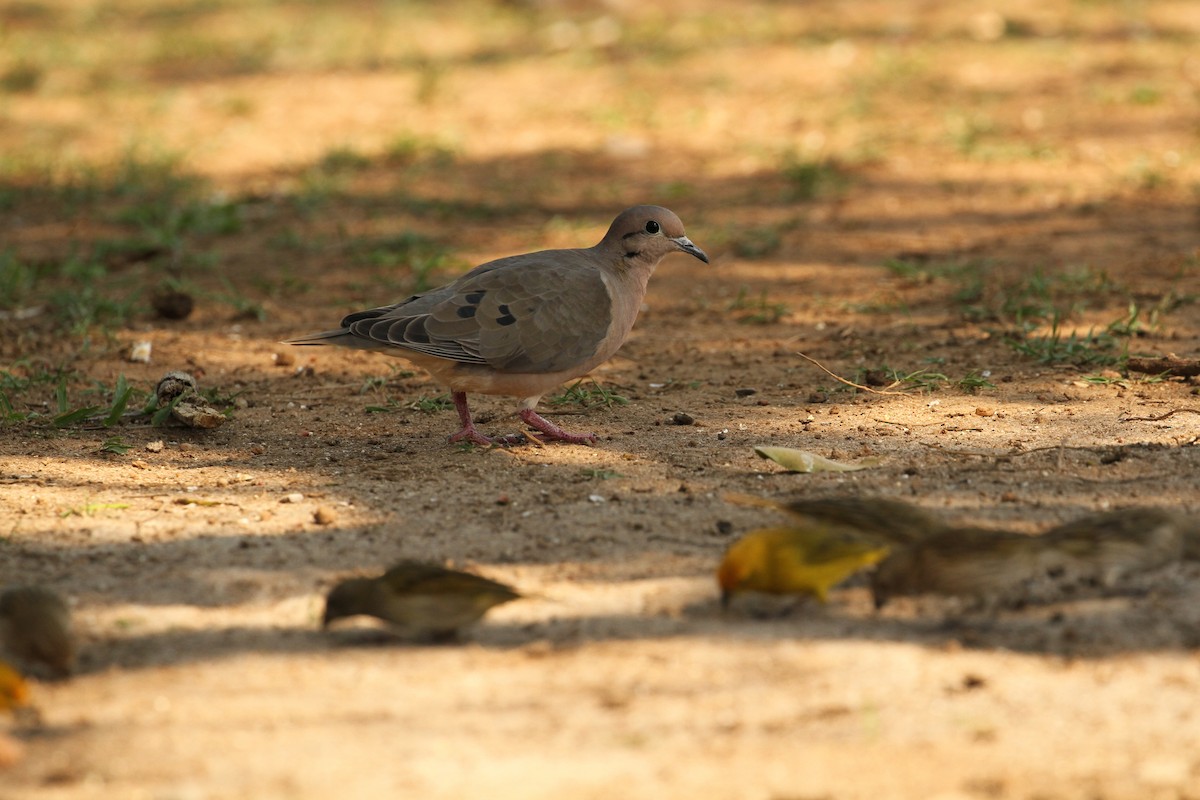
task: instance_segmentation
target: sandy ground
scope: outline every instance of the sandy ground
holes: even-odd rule
[[[987,20],[897,5],[909,27],[879,40],[855,14],[822,5],[812,26],[843,24],[834,44],[738,43],[673,57],[684,91],[636,101],[619,136],[583,113],[632,83],[654,94],[660,68],[632,60],[568,63],[552,48],[529,59],[449,62],[444,93],[428,104],[405,69],[200,79],[173,88],[165,117],[137,93],[106,105],[75,137],[80,152],[105,146],[99,123],[137,109],[245,209],[245,228],[215,245],[223,274],[302,284],[305,291],[261,293],[266,321],[235,318],[227,306],[202,301],[188,320],[170,323],[147,312],[88,349],[49,321],[0,322],[9,369],[28,358],[65,363],[110,386],[118,373],[145,387],[169,369],[187,369],[235,403],[228,424],[209,432],[120,425],[125,454],[100,453],[113,429],[0,426],[0,583],[42,582],[69,596],[83,643],[77,676],[33,686],[43,725],[9,725],[25,756],[0,774],[2,798],[418,797],[423,798],[1200,798],[1200,566],[1184,562],[1125,586],[988,614],[951,599],[900,600],[876,612],[861,578],[834,591],[830,601],[718,605],[713,569],[731,540],[778,517],[721,500],[726,491],[778,498],[857,494],[903,498],[960,522],[1033,533],[1088,512],[1140,504],[1198,513],[1200,417],[1195,382],[1122,374],[1119,364],[1041,363],[1006,344],[1022,301],[1064,308],[1064,332],[1083,336],[1141,308],[1142,330],[1114,346],[1145,354],[1200,355],[1200,230],[1195,21],[1176,4],[1149,3],[1135,22],[1106,6],[1072,17],[1072,3],[1024,8],[1015,18],[1027,38],[987,51]],[[672,256],[658,270],[632,340],[593,377],[629,400],[625,406],[549,408],[560,425],[599,433],[597,445],[478,450],[447,445],[455,414],[407,407],[442,391],[422,373],[372,354],[304,350],[277,366],[280,338],[329,327],[346,311],[403,297],[409,278],[354,256],[356,242],[416,229],[453,249],[444,277],[488,258],[545,247],[592,245],[620,208],[641,201],[672,205],[713,264]],[[324,593],[342,576],[374,573],[403,556],[447,562],[513,584],[526,593],[447,646],[404,645],[358,630],[318,631]],[[387,162],[354,172],[315,213],[290,200],[319,151],[351,138],[369,151],[400,117],[423,136],[460,136],[454,161]],[[102,214],[66,219],[51,200],[32,198],[0,231],[26,259],[53,258],[120,225]],[[876,94],[866,117],[839,118],[843,94],[867,79],[853,67],[929,41],[943,80]],[[984,156],[945,148],[943,94],[954,109],[980,102],[1001,125],[978,135],[1024,146],[1035,128],[1057,155]],[[816,130],[838,166],[835,184],[805,198],[755,142],[812,142]],[[881,467],[847,474],[786,475],[751,450],[768,442],[839,458],[881,457]],[[851,380],[877,367],[949,376],[929,392],[905,383],[889,395],[850,391],[797,354],[803,352]],[[86,97],[18,97],[6,111],[9,121],[71,119]],[[1124,93],[1129,72],[1168,99],[1142,107],[1104,105],[1096,92]],[[487,432],[517,430],[507,399],[477,399]],[[223,92],[249,101],[253,112],[231,123],[214,111]],[[150,365],[126,363],[121,349],[137,339],[154,343]],[[850,162],[851,141],[885,143],[884,153]],[[1162,180],[1137,182],[1126,171],[1144,155]],[[542,78],[563,69],[577,90],[560,96]],[[154,263],[131,265],[123,274],[153,286]],[[975,394],[953,384],[972,373],[991,383]]]

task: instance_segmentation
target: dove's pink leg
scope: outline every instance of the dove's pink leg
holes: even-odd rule
[[[451,397],[460,418],[462,429],[450,437],[450,443],[466,440],[479,445],[488,446],[492,445],[492,440],[479,432],[473,423],[467,401],[465,392],[452,392]]]
[[[597,438],[594,433],[584,434],[569,433],[541,416],[532,409],[526,408],[519,411],[520,418],[528,425],[544,434],[549,438],[570,443],[583,444],[589,444],[595,442]]]
[[[449,438],[449,442],[467,441],[484,446],[517,444],[525,441],[524,437],[518,435],[490,438],[480,433],[473,423],[467,401],[465,392],[452,392],[451,397],[460,418],[462,429]]]

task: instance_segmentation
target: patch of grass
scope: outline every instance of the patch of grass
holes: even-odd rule
[[[730,244],[735,254],[741,257],[751,259],[764,258],[775,253],[780,249],[782,242],[780,230],[777,226],[754,226],[742,230],[732,238]]]
[[[235,319],[254,320],[263,323],[267,317],[266,309],[261,302],[251,299],[230,280],[224,276],[221,276],[221,282],[224,288],[223,292],[214,293],[212,297],[219,302],[230,306],[234,311]]]
[[[12,310],[22,307],[29,297],[36,281],[36,270],[20,261],[12,251],[2,251],[0,255],[0,309]]]
[[[371,159],[360,151],[348,145],[343,145],[329,150],[317,161],[317,167],[324,172],[333,174],[358,172],[368,169],[372,164]]]
[[[585,385],[583,380],[579,380],[558,394],[548,397],[546,401],[549,405],[557,407],[575,405],[582,408],[597,407],[603,407],[610,408],[615,405],[625,405],[629,402],[627,398],[613,390],[605,387],[593,380],[589,380],[589,385]]]
[[[1114,365],[1123,360],[1125,354],[1116,352],[1116,340],[1110,333],[1091,330],[1082,335],[1073,332],[1067,336],[1063,334],[1059,317],[1055,314],[1048,334],[1036,336],[1026,334],[1005,337],[1004,342],[1017,353],[1043,364],[1069,363],[1081,366]]]
[[[811,201],[823,195],[837,192],[844,188],[848,182],[846,175],[832,160],[824,158],[802,158],[793,153],[786,156],[780,172],[786,183],[785,199],[789,201]]]
[[[128,503],[88,503],[82,506],[63,510],[59,515],[62,519],[73,516],[86,517],[94,516],[97,512],[107,510],[124,510],[130,507]]]
[[[955,385],[962,391],[972,394],[976,394],[985,389],[996,389],[995,385],[987,379],[991,373],[985,372],[981,373],[973,371],[958,380]]]
[[[728,307],[728,311],[737,312],[737,321],[748,324],[772,324],[777,322],[789,313],[790,308],[785,304],[768,301],[768,291],[764,288],[759,296],[755,298],[749,295],[749,287],[744,285],[739,288],[738,294]]]
[[[452,409],[454,406],[448,394],[443,393],[432,397],[422,395],[408,404],[408,408],[412,410],[424,413],[436,413]]]
[[[103,441],[99,449],[101,453],[119,455],[123,455],[132,449],[133,445],[125,441],[119,436],[109,437]]]
[[[582,469],[579,474],[583,477],[590,480],[606,480],[623,477],[625,476],[614,470],[597,468],[593,469]]]
[[[391,165],[402,166],[424,164],[440,167],[447,167],[452,165],[456,157],[454,150],[446,144],[411,133],[407,132],[395,137],[385,146],[383,156],[385,162]]]
[[[407,230],[397,235],[363,242],[356,246],[356,254],[360,261],[391,271],[399,268],[407,270],[412,281],[405,285],[404,291],[419,293],[435,286],[435,275],[453,265],[454,261],[450,251],[439,242],[414,231]]]

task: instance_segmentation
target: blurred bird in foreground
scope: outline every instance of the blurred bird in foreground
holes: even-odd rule
[[[349,579],[335,586],[328,595],[323,620],[323,627],[343,618],[365,614],[386,621],[396,633],[409,638],[447,639],[453,637],[459,629],[478,620],[491,608],[522,596],[507,585],[474,574],[448,569],[438,565],[414,561],[402,561],[377,578]]]
[[[70,610],[62,597],[53,591],[42,587],[30,586],[9,589],[0,594],[0,644],[12,658],[32,668],[41,665],[48,667],[55,677],[66,677],[74,668],[75,654]]]
[[[18,671],[7,663],[0,661],[0,711],[16,709],[27,705],[29,701],[29,687]]]
[[[1098,580],[1104,587],[1111,587],[1128,575],[1151,570],[1179,561],[1183,556],[1187,521],[1181,515],[1165,510],[1147,507],[1135,507],[1087,516],[1051,529],[1041,537],[1069,576]]]
[[[907,547],[898,548],[872,573],[871,584],[876,608],[881,608],[894,596],[930,594],[973,596],[981,600],[991,600],[1043,574],[1050,563],[1044,538],[1005,531],[976,528],[946,530]]]
[[[726,494],[724,500],[740,505],[771,508],[809,522],[833,523],[848,527],[892,545],[906,545],[947,530],[948,526],[934,515],[916,506],[899,501],[873,497],[845,496],[778,501],[741,494]]]
[[[847,528],[829,524],[809,524],[764,528],[749,532],[729,547],[717,571],[717,578],[722,594],[722,603],[727,606],[736,592],[754,591],[772,594],[808,594],[824,603],[829,589],[860,569],[876,563],[888,554],[888,546],[868,539]]]

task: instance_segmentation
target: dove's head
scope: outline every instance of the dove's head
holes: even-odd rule
[[[649,261],[652,265],[671,252],[684,252],[708,263],[708,256],[685,235],[683,224],[675,213],[661,206],[640,205],[629,208],[616,217],[601,243],[602,247],[618,248],[626,258]]]

